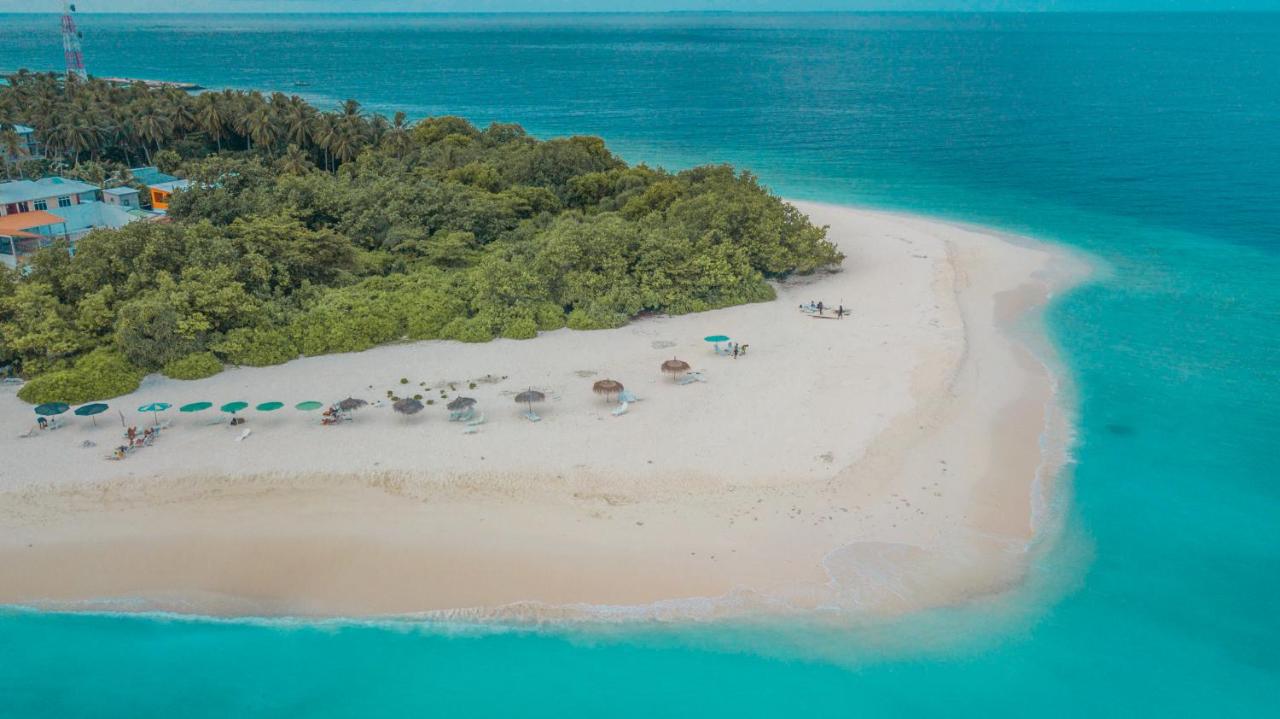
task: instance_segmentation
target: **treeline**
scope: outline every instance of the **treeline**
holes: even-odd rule
[[[622,163],[595,137],[535,141],[516,125],[494,124],[482,130],[455,116],[426,119],[395,134],[367,129],[380,123],[354,112],[364,138],[355,154],[259,140],[239,146],[230,138],[196,130],[150,151],[173,154],[178,173],[194,181],[195,188],[172,198],[169,223],[135,223],[116,231],[95,231],[78,243],[74,259],[61,247],[38,252],[25,275],[0,276],[0,358],[31,378],[21,394],[30,401],[83,401],[129,391],[147,370],[187,379],[216,373],[224,363],[265,366],[305,355],[361,350],[400,339],[449,339],[481,343],[497,337],[524,339],[542,330],[616,328],[642,312],[686,313],[773,298],[768,279],[838,263],[842,258],[821,229],[761,187],[752,176],[721,165],[675,173]],[[0,89],[0,108],[12,107],[10,94],[23,91],[25,81]],[[139,94],[170,98],[171,92],[124,90],[131,104]],[[252,93],[214,94],[252,104]],[[128,150],[112,147],[99,154],[99,162]]]

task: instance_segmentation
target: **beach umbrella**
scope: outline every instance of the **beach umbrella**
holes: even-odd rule
[[[447,409],[454,411],[464,410],[474,406],[477,401],[473,398],[459,396],[446,405]]]
[[[624,388],[621,383],[611,379],[603,379],[594,383],[593,388],[593,392],[603,395],[607,398],[611,395],[621,392]]]
[[[96,419],[95,415],[105,412],[109,407],[106,403],[93,403],[79,407],[73,413],[78,416],[90,416],[94,426],[96,426]]]
[[[220,407],[220,411],[226,413],[234,414],[247,408],[249,404],[243,401],[235,401],[224,404]]]
[[[69,408],[68,404],[60,402],[50,402],[37,405],[34,409],[36,414],[42,416],[54,416],[66,412]]]
[[[711,343],[713,343],[715,351],[719,353],[719,343],[725,342],[729,341],[730,337],[720,334],[716,335],[712,335],[704,337],[704,341]]]
[[[139,412],[153,412],[153,422],[158,425],[158,412],[168,410],[172,405],[169,403],[157,402],[144,405],[138,408]]]
[[[349,397],[337,403],[340,410],[347,411],[353,410],[364,406],[368,404],[366,400]]]
[[[407,415],[411,415],[415,414],[423,409],[425,405],[421,401],[411,398],[404,398],[394,402],[393,407],[395,411]]]
[[[316,401],[303,401],[294,406],[296,409],[302,411],[313,411],[319,409],[324,406],[322,402]]]
[[[267,402],[261,403],[254,408],[258,411],[265,412],[270,412],[278,410],[284,407],[284,403],[277,401],[271,401]]]
[[[661,371],[668,374],[677,375],[688,371],[691,367],[687,362],[674,358],[661,363]]]
[[[540,391],[530,389],[516,395],[514,398],[515,402],[526,404],[530,412],[532,412],[532,403],[537,402],[543,402],[545,399],[545,394]]]
[[[212,407],[214,403],[207,401],[200,401],[187,404],[179,407],[179,412],[184,413],[193,413],[203,411]]]

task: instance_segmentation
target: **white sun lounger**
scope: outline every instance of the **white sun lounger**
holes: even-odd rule
[[[620,416],[626,414],[629,408],[630,403],[624,401],[619,404],[619,406],[612,411],[612,415],[616,416]]]
[[[531,409],[522,415],[527,419],[532,422],[537,422],[541,420],[541,417],[535,413]]]

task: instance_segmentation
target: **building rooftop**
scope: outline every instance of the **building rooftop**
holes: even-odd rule
[[[175,176],[161,172],[154,166],[131,168],[129,171],[134,181],[140,184],[148,186],[152,186],[164,183],[174,182],[180,180]]]
[[[57,177],[48,177],[36,181],[22,180],[0,183],[0,204],[5,204],[28,201],[64,195],[77,194],[96,191],[98,187],[79,181]]]
[[[91,228],[110,228],[117,229],[138,219],[127,210],[116,206],[98,202],[92,202],[57,208],[53,212],[66,222],[67,231],[72,234]]]
[[[129,187],[117,187],[115,188],[108,188],[102,191],[106,194],[117,195],[137,194],[139,192],[135,188]]]
[[[176,180],[168,182],[158,183],[148,185],[148,187],[163,192],[171,193],[178,190],[186,189],[192,184],[187,180]]]

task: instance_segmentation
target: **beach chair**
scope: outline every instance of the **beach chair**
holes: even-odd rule
[[[629,408],[630,403],[625,401],[620,403],[618,407],[614,409],[611,413],[614,416],[620,416],[626,414]]]
[[[475,427],[484,424],[486,421],[484,414],[481,414],[467,422],[468,427]]]
[[[624,389],[618,396],[619,401],[625,403],[633,403],[641,400],[630,390]]]
[[[475,418],[476,414],[474,408],[469,408],[461,410],[451,411],[449,418],[449,421],[458,422],[468,422]]]
[[[705,382],[707,381],[704,375],[699,371],[691,371],[687,373],[676,382],[681,385],[687,385],[699,382]]]
[[[542,418],[530,409],[522,415],[527,419],[532,422],[539,422]]]

